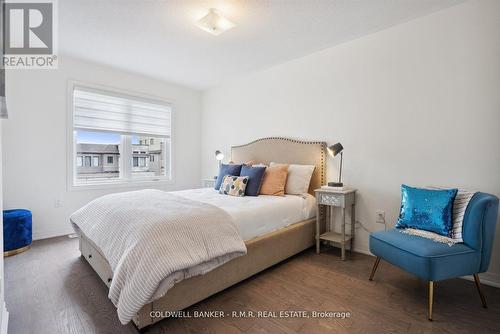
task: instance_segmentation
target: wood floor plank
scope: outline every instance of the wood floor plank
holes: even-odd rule
[[[500,333],[500,289],[483,286],[489,306],[487,310],[483,309],[473,282],[460,279],[437,282],[435,286],[434,322],[426,321],[427,284],[389,264],[382,261],[373,281],[368,280],[374,258],[362,254],[348,253],[346,261],[340,261],[338,248],[325,249],[317,256],[312,249],[306,251],[191,307],[186,311],[205,310],[225,311],[225,318],[171,318],[163,320],[149,329],[148,333],[274,333],[292,334],[329,333],[400,333],[409,334],[432,333]],[[5,286],[7,307],[10,313],[9,330],[10,334],[51,333],[137,333],[131,324],[124,326],[119,323],[115,307],[107,297],[108,290],[86,262],[80,258],[77,239],[61,237],[34,242],[32,249],[27,252],[5,259]],[[343,319],[330,318],[230,317],[231,311],[288,311],[292,310],[350,312],[351,317]]]

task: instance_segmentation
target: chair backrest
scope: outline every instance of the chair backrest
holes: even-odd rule
[[[474,249],[481,251],[481,261],[478,273],[487,271],[491,256],[498,214],[499,200],[496,196],[489,194],[480,192],[475,194],[469,203],[464,216],[463,231],[463,239],[465,244]]]

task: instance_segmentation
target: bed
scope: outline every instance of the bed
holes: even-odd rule
[[[134,325],[141,331],[164,318],[151,316],[152,312],[162,312],[182,310],[302,251],[314,245],[315,241],[315,224],[322,222],[321,213],[316,214],[317,206],[312,195],[314,190],[325,183],[326,146],[325,142],[313,142],[296,140],[285,138],[273,137],[260,139],[247,144],[231,147],[231,161],[255,161],[266,163],[273,161],[287,163],[314,165],[316,167],[311,180],[308,195],[301,196],[293,195],[283,197],[266,196],[235,198],[224,196],[224,200],[212,189],[198,189],[174,192],[176,195],[221,207],[233,217],[247,248],[247,253],[228,262],[205,274],[186,279],[176,284],[165,293],[160,286],[153,301],[143,306],[132,319]],[[81,254],[109,288],[114,275],[110,265],[95,243],[83,233],[79,233],[79,245]]]

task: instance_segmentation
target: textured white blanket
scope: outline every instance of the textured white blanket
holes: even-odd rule
[[[81,231],[98,246],[111,266],[114,273],[109,293],[109,297],[117,308],[120,321],[124,324],[128,323],[140,309],[152,299],[160,283],[166,281],[170,289],[175,283],[190,277],[206,273],[236,257],[246,254],[246,247],[229,215],[223,210],[211,205],[191,200],[159,190],[143,190],[106,195],[91,202],[73,214],[71,218],[77,232]]]

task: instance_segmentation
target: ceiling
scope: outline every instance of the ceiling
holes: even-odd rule
[[[462,0],[214,0],[66,0],[58,1],[59,19],[59,53],[104,64],[202,90],[216,85],[227,79],[287,61],[442,9],[463,2]],[[193,23],[205,14],[210,7],[217,8],[222,14],[237,24],[237,27],[219,36],[214,36],[199,29]]]

